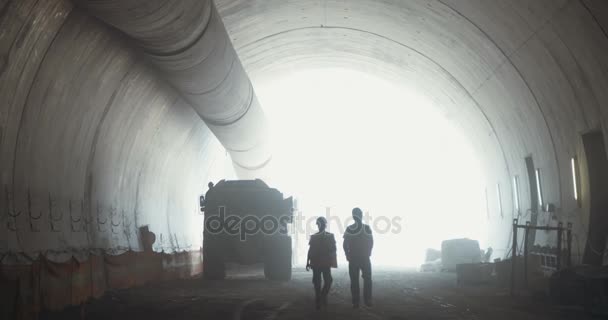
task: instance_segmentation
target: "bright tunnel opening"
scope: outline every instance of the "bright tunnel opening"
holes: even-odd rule
[[[266,181],[286,193],[297,197],[301,214],[300,227],[296,227],[297,248],[295,254],[299,256],[299,264],[304,263],[309,235],[316,232],[315,218],[330,215],[330,231],[336,234],[340,262],[346,265],[341,249],[343,229],[353,221],[349,219],[353,206],[361,207],[374,231],[375,244],[373,258],[375,265],[416,267],[423,263],[427,248],[440,249],[442,240],[461,238],[477,239],[483,249],[487,242],[487,210],[485,202],[484,176],[470,141],[442,115],[429,98],[414,91],[371,74],[344,68],[320,68],[296,71],[256,83],[256,91],[270,122],[273,147],[273,158]]]

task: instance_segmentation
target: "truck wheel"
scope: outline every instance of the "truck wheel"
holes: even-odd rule
[[[225,267],[222,255],[219,247],[209,244],[204,246],[203,253],[203,275],[204,279],[209,280],[221,280],[225,279]]]
[[[276,236],[268,237],[265,242],[265,251],[264,272],[265,276],[268,280],[281,281],[288,281],[291,279],[292,271],[292,240],[290,236]]]

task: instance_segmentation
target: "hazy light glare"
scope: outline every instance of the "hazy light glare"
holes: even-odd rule
[[[334,216],[348,217],[353,206],[360,206],[374,218],[381,216],[402,218],[402,231],[397,234],[377,234],[373,260],[379,264],[416,266],[423,262],[425,249],[440,248],[441,240],[465,237],[479,240],[483,246],[486,241],[486,224],[483,179],[479,164],[467,140],[437,110],[429,100],[408,89],[367,74],[343,69],[318,69],[297,72],[267,81],[256,82],[256,91],[270,121],[274,148],[271,166],[271,176],[266,179],[270,184],[298,197],[301,209],[306,217],[323,215],[328,206]],[[300,255],[305,254],[307,240],[300,242]],[[340,233],[335,223],[330,225],[331,232]],[[337,237],[341,249],[341,233]]]

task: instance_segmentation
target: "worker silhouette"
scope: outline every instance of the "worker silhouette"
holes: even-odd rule
[[[209,182],[208,185],[208,191],[206,192],[206,196],[207,198],[210,192],[214,187],[214,183],[213,182]]]
[[[309,246],[306,269],[308,272],[312,267],[313,273],[313,282],[315,293],[315,304],[318,311],[322,306],[326,307],[328,303],[328,296],[333,280],[331,274],[331,268],[337,268],[336,240],[333,234],[326,231],[327,221],[324,217],[319,217],[316,222],[319,232],[311,236]],[[323,279],[323,288],[321,285]]]
[[[200,197],[200,202],[201,212],[205,212],[206,204],[207,204],[207,200],[211,192],[214,187],[214,183],[213,182],[209,182],[208,185],[208,190],[205,194],[205,195]]]
[[[364,302],[366,306],[372,307],[372,275],[370,258],[373,246],[373,240],[372,231],[369,225],[365,225],[362,220],[363,214],[361,208],[353,208],[352,213],[354,223],[345,230],[343,246],[346,257],[349,263],[349,272],[351,284],[352,303],[354,308],[358,308],[360,300],[359,275],[361,272],[364,287],[363,290]]]

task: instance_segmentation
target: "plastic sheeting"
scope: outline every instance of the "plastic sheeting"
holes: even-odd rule
[[[98,255],[90,254],[87,260],[77,259],[73,256],[67,261],[60,263],[51,261],[42,255],[31,263],[27,264],[0,264],[0,298],[3,302],[0,308],[0,319],[34,319],[43,310],[61,310],[69,306],[79,305],[93,298],[100,298],[107,290],[116,289],[125,289],[163,280],[188,279],[202,274],[202,255],[199,251],[170,254],[149,252],[137,252],[129,251],[119,255]]]

